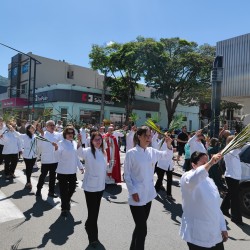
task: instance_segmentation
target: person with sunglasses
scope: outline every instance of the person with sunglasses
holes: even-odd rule
[[[57,198],[58,197],[55,193],[56,171],[56,170],[58,163],[58,159],[56,153],[57,148],[58,150],[58,146],[57,144],[61,139],[61,133],[55,132],[55,122],[52,120],[50,120],[46,122],[46,130],[43,137],[49,141],[49,142],[41,140],[37,140],[37,145],[38,155],[42,154],[41,155],[41,174],[38,181],[37,187],[36,196],[40,197],[41,195],[41,190],[43,186],[46,177],[49,172],[49,189],[48,196],[53,198]]]
[[[76,174],[77,172],[77,168],[83,173],[84,171],[83,166],[78,157],[77,152],[77,143],[74,139],[75,133],[73,126],[67,126],[63,132],[63,140],[58,143],[58,150],[56,151],[58,159],[58,165],[56,170],[57,178],[59,182],[59,186],[61,202],[61,216],[66,217],[71,208],[70,205],[71,198],[76,188],[76,184],[77,178]]]
[[[103,144],[103,139],[101,133],[93,130],[90,133],[90,147],[86,148],[82,148],[82,143],[80,133],[78,136],[78,157],[85,160],[85,172],[82,187],[84,191],[87,205],[88,212],[88,216],[85,225],[85,229],[88,235],[89,243],[89,247],[97,248],[100,243],[98,239],[98,228],[97,223],[99,211],[101,200],[105,186],[105,182],[107,167],[107,159]]]

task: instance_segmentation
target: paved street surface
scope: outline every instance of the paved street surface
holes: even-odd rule
[[[16,172],[17,178],[12,181],[6,182],[3,176],[3,164],[0,168],[0,250],[19,249],[44,249],[48,250],[57,249],[68,249],[75,250],[86,249],[88,244],[87,235],[84,229],[84,223],[86,219],[87,212],[84,194],[80,187],[78,187],[73,197],[73,203],[70,216],[65,219],[60,216],[60,199],[47,198],[48,188],[47,182],[42,191],[42,198],[37,199],[35,195],[37,181],[40,173],[40,169],[33,172],[32,177],[33,188],[31,192],[23,188],[27,179],[24,174],[24,163],[19,163]],[[127,201],[127,191],[126,186],[123,182],[121,185],[109,185],[106,189],[101,204],[98,225],[99,223],[99,238],[104,247],[98,249],[117,250],[128,250],[134,225]],[[146,240],[146,250],[183,250],[187,249],[186,243],[180,239],[178,235],[182,212],[181,205],[181,196],[178,176],[174,176],[173,196],[177,199],[175,203],[170,203],[165,199],[163,191],[153,202],[151,212],[148,221],[148,234]],[[250,220],[244,217],[243,220],[247,224],[240,228],[228,220],[228,229],[230,237],[229,241],[225,245],[225,249],[232,250],[245,250],[249,249],[250,233]],[[182,168],[176,165],[175,171],[178,175],[182,175]],[[78,174],[79,184],[81,186],[82,175]],[[125,155],[121,153],[122,163]]]

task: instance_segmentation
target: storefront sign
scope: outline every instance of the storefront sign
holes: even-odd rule
[[[18,107],[27,106],[28,104],[28,100],[24,98],[8,98],[10,99],[6,99],[1,101],[2,103],[2,108],[13,107]]]

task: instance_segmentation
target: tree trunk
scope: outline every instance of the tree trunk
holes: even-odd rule
[[[164,102],[165,100],[165,104],[166,108],[168,115],[167,113],[168,119],[168,124],[167,122],[168,128],[170,124],[173,119],[174,114],[176,110],[176,108],[178,104],[178,99],[179,99],[178,97],[174,99],[171,98],[166,96]]]

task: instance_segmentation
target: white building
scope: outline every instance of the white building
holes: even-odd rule
[[[250,114],[250,34],[246,34],[240,36],[225,40],[217,42],[216,49],[216,54],[223,56],[223,69],[222,95],[222,99],[225,100],[238,103],[243,105],[243,110],[235,112],[234,117],[239,117],[243,115]],[[250,115],[245,117],[244,122],[246,124],[250,123]]]
[[[28,54],[41,63],[34,68],[34,61],[31,61],[26,55],[18,54],[13,57],[9,66],[9,85],[8,98],[2,101],[2,109],[18,108],[24,117],[32,110],[35,118],[42,115],[44,109],[50,109],[53,113],[54,120],[63,119],[81,121],[88,123],[99,123],[100,119],[101,97],[103,86],[103,76],[91,69],[75,65],[70,64],[64,61],[59,61],[28,53]],[[140,117],[136,125],[143,125],[147,118],[157,115],[161,117],[160,125],[165,128],[167,125],[167,113],[164,102],[151,98],[151,88],[144,86],[144,91],[137,91],[133,111]],[[123,123],[125,120],[125,111],[123,103],[113,101],[110,94],[108,92],[105,99],[104,118],[109,120],[113,123]],[[178,106],[177,113],[182,113],[186,118],[185,122],[189,130],[195,130],[199,128],[199,107],[188,107]],[[36,73],[34,78],[34,69]]]

